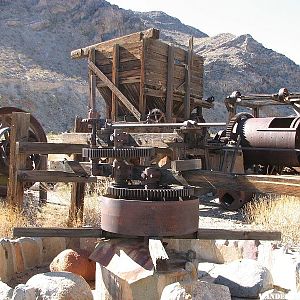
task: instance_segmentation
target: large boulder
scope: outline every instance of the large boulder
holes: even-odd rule
[[[167,285],[164,289],[161,296],[160,300],[185,300],[189,299],[198,300],[231,300],[230,292],[228,287],[221,285],[206,282],[202,281],[191,281],[189,282],[177,282]]]
[[[244,259],[220,265],[215,264],[211,266],[211,269],[207,269],[207,273],[210,277],[214,278],[213,283],[220,284],[229,287],[231,295],[236,297],[247,298],[258,298],[259,294],[264,292],[272,288],[272,278],[270,273],[267,268],[263,266],[258,262],[254,260],[248,259]],[[199,267],[198,265],[198,270],[201,270],[201,263]]]
[[[68,272],[49,272],[47,273],[37,274],[28,280],[26,284],[27,289],[34,288],[35,292],[36,299],[47,300],[93,300],[93,296],[90,288],[86,281],[79,275]]]
[[[7,300],[11,299],[13,293],[13,289],[11,288],[5,283],[1,281],[0,282],[0,300]]]
[[[57,255],[53,260],[50,265],[50,271],[55,272],[64,272],[62,271],[71,272],[80,275],[86,280],[89,281],[95,280],[95,274],[96,266],[95,262],[89,259],[89,252],[82,250],[75,251],[71,249],[66,249]]]

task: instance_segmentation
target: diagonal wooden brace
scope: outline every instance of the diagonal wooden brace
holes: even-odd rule
[[[135,107],[114,84],[110,79],[105,76],[105,75],[92,61],[88,60],[88,64],[89,70],[91,70],[99,79],[103,81],[112,92],[124,105],[134,116],[139,122],[141,119],[141,114]]]

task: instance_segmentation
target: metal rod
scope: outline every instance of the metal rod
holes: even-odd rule
[[[175,128],[185,127],[193,129],[196,127],[221,127],[226,126],[226,123],[198,123],[192,124],[190,128],[188,123],[155,123],[151,124],[145,123],[123,123],[125,124],[119,123],[114,123],[109,125],[110,127],[114,129],[123,128],[151,128],[156,127],[160,128],[164,127]]]

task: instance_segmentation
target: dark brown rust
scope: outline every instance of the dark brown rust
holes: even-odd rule
[[[179,236],[192,233],[197,232],[199,219],[199,203],[198,199],[195,199],[183,201],[146,201],[134,200],[116,199],[103,196],[101,199],[101,228],[106,231],[122,234],[140,236]]]

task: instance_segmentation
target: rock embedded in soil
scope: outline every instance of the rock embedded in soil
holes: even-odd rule
[[[50,272],[38,274],[29,279],[26,284],[26,288],[35,288],[35,294],[37,299],[44,300],[93,300],[93,296],[90,288],[86,281],[79,275],[68,272]]]
[[[211,271],[208,271],[208,275],[214,278],[214,283],[224,285],[229,287],[231,295],[236,297],[249,298],[258,298],[260,293],[262,293],[272,288],[272,278],[270,273],[267,268],[266,268],[256,261],[249,259],[243,259],[233,262],[219,265],[215,264]]]
[[[230,292],[228,287],[221,285],[210,283],[203,281],[191,281],[189,282],[177,282],[167,285],[164,289],[161,296],[160,300],[171,300],[169,299],[184,300],[190,299],[199,300],[231,300]]]
[[[53,272],[63,272],[61,271],[71,272],[82,276],[85,280],[90,281],[95,280],[95,274],[96,266],[95,262],[89,259],[89,252],[84,250],[80,250],[76,251],[71,249],[66,249],[56,256],[53,260],[50,265],[50,271]]]

